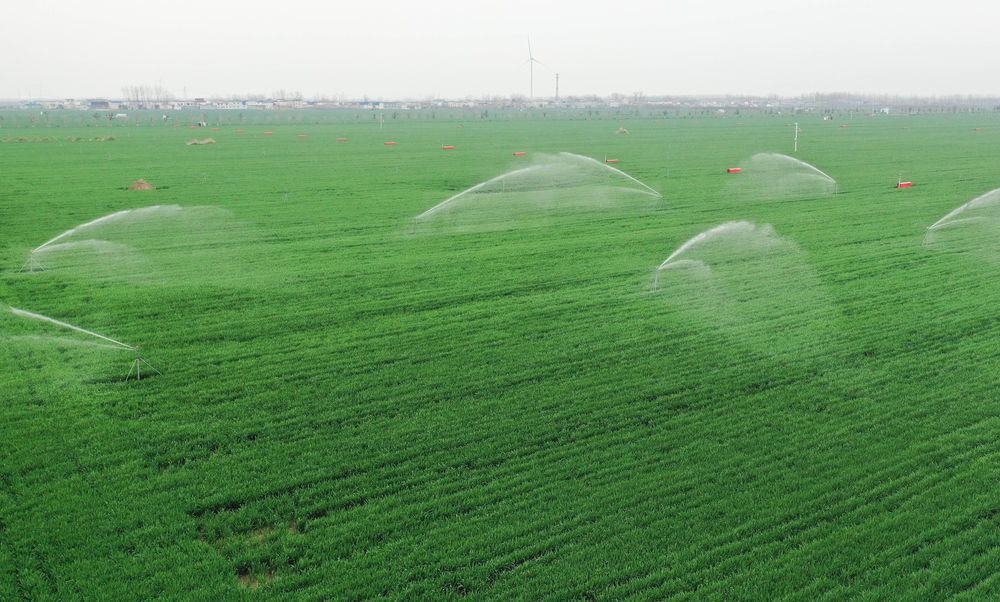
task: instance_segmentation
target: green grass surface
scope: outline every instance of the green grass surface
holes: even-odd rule
[[[74,115],[32,128],[7,115],[0,138],[55,137],[53,141],[0,143],[0,300],[135,345],[164,374],[123,382],[133,354],[94,346],[87,335],[0,310],[0,599],[309,597],[642,598],[841,598],[982,599],[1000,595],[1000,472],[998,245],[981,236],[928,249],[924,228],[967,201],[999,186],[1000,120],[992,114],[820,120],[817,116],[579,119],[506,116],[475,120],[471,114],[388,120],[382,130],[364,115],[330,113],[303,120],[239,123],[210,119],[218,132],[149,124],[88,127]],[[529,163],[535,154],[561,152],[620,159],[616,166],[663,193],[662,202],[604,190],[601,203],[571,203],[594,192],[570,189],[538,215],[470,202],[445,226],[412,228],[412,217],[464,189]],[[740,175],[724,173],[760,152],[790,152],[793,118],[803,129],[797,156],[838,180],[840,194],[771,198],[741,193]],[[117,211],[178,204],[184,216],[120,222],[91,233],[120,246],[51,255],[46,272],[18,272],[30,250],[71,228]],[[653,291],[655,268],[687,240],[722,223],[742,220],[772,227],[776,243],[760,248],[734,240],[701,248],[710,273],[665,269]],[[159,188],[145,193],[124,190],[140,176]],[[210,135],[216,145],[186,146],[185,141]],[[914,188],[893,189],[900,173]]]

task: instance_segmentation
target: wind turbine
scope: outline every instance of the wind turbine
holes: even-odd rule
[[[533,72],[534,64],[537,63],[544,65],[543,63],[534,58],[531,47],[530,36],[528,36],[528,53],[529,57],[527,61],[529,64],[530,79],[529,86],[529,99],[533,99]]]

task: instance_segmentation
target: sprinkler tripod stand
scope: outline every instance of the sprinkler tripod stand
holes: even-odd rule
[[[25,263],[18,272],[22,272],[27,271],[33,273],[37,271],[45,271],[43,266],[37,260],[34,255],[34,251],[31,251],[28,258]]]
[[[124,380],[128,381],[134,371],[136,375],[136,380],[141,380],[141,364],[145,364],[154,371],[162,376],[161,372],[140,357],[140,347],[133,348],[136,352],[136,357],[130,368],[129,372]]]

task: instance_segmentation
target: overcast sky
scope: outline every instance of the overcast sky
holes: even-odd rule
[[[948,2],[858,0],[662,1],[514,0],[480,3],[468,0],[298,1],[176,0],[168,2],[50,0],[46,2],[10,1],[2,10],[0,98],[121,97],[124,86],[161,84],[176,96],[220,96],[300,91],[307,97],[412,98],[529,94],[528,35],[535,55],[534,96],[543,97],[555,94],[555,74],[560,73],[560,96],[592,94],[795,94],[836,91],[931,95],[1000,95],[1000,53],[996,41],[1000,3],[955,0]]]

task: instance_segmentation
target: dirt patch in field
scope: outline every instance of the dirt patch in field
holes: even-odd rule
[[[241,587],[248,589],[255,590],[257,589],[263,584],[269,583],[274,580],[274,576],[273,571],[268,571],[260,575],[245,573],[238,574],[238,581]]]
[[[143,179],[139,178],[141,179],[136,180],[132,185],[128,187],[128,190],[155,190],[155,188]]]
[[[274,533],[274,529],[270,527],[264,527],[251,531],[246,538],[246,543],[252,545],[262,543],[270,534]]]
[[[279,531],[273,527],[269,526],[265,526],[258,529],[253,530],[245,534],[244,539],[247,544],[252,545],[259,544],[270,538]],[[302,535],[296,522],[292,521],[288,526],[287,531],[288,535]]]
[[[41,137],[20,137],[16,138],[10,137],[4,138],[0,138],[0,142],[19,143],[34,143],[57,142],[61,140],[53,136]],[[82,138],[70,135],[65,137],[63,140],[69,142],[99,142],[112,141],[116,140],[116,136],[102,136],[90,138]]]
[[[196,145],[203,145],[214,144],[217,142],[212,138],[208,138],[204,140],[193,139],[185,143],[189,146]]]

